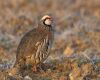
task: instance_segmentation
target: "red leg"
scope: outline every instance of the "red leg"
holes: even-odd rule
[[[35,65],[32,66],[32,71],[35,72],[37,72],[37,66]]]

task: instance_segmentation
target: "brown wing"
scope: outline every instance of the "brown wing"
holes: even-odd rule
[[[30,31],[27,33],[25,35],[22,39],[18,47],[17,52],[17,59],[20,59],[22,57],[31,56],[29,55],[35,54],[38,48],[38,46],[35,46],[39,43],[37,42],[42,42],[43,40],[46,36],[45,32],[39,31],[37,30],[39,29],[32,29],[34,30]]]

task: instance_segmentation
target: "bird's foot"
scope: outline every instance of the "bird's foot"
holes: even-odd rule
[[[37,66],[32,66],[32,70],[33,72],[37,72]]]
[[[44,69],[40,66],[42,65],[37,65],[39,66],[34,66],[32,67],[32,71],[36,73],[40,72],[44,72]]]
[[[38,71],[42,73],[46,72],[45,71],[44,68],[40,65],[38,67]]]

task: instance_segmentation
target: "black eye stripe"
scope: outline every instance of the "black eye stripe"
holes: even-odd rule
[[[47,18],[43,20],[46,21],[48,19],[50,20],[52,18]]]
[[[47,17],[46,19],[52,19],[48,17]]]

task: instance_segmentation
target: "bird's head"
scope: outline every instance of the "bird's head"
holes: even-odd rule
[[[41,21],[42,21],[44,25],[49,26],[51,26],[53,22],[53,21],[52,17],[48,15],[44,15],[41,19]]]

